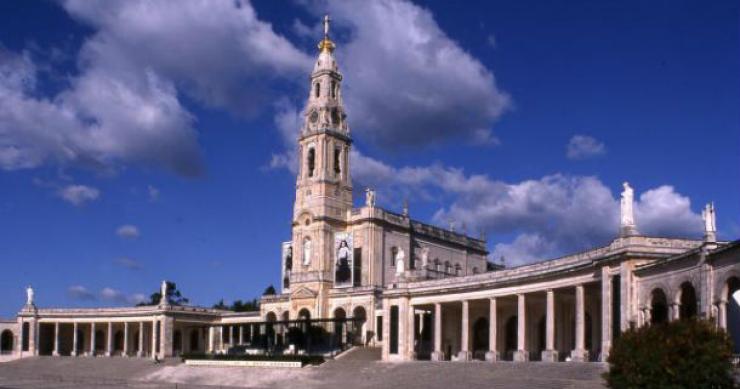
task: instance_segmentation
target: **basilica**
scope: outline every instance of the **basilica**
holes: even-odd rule
[[[470,361],[605,361],[613,341],[629,328],[692,317],[707,318],[730,332],[736,344],[740,343],[740,241],[725,242],[717,240],[714,205],[708,204],[703,212],[705,234],[702,239],[644,236],[633,216],[633,189],[625,182],[622,195],[620,224],[614,226],[614,239],[603,247],[517,267],[507,268],[489,263],[486,240],[414,220],[406,208],[397,213],[377,206],[373,189],[364,190],[364,206],[354,208],[350,158],[352,138],[342,99],[342,76],[334,55],[335,44],[329,37],[327,18],[310,79],[310,90],[297,143],[298,169],[290,239],[282,243],[274,264],[281,267],[280,289],[274,294],[261,297],[259,312],[237,312],[170,303],[164,282],[161,303],[150,306],[74,309],[37,306],[32,287],[27,289],[27,301],[13,320],[0,321],[2,353],[15,358],[40,355],[163,358],[192,352],[219,353],[254,344],[259,337],[272,349],[297,351],[287,334],[296,323],[329,323],[328,331],[340,331],[342,345],[381,347],[383,361],[435,360]]]

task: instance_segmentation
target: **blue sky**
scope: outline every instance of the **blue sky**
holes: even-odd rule
[[[492,259],[514,265],[545,259],[607,243],[616,235],[619,191],[625,179],[636,189],[638,229],[649,235],[701,237],[701,206],[715,201],[721,239],[736,239],[740,233],[740,152],[740,75],[737,1],[571,1],[465,2],[380,2],[305,1],[278,2],[0,1],[0,273],[0,316],[11,316],[23,305],[23,286],[34,284],[39,306],[91,306],[128,304],[156,290],[161,279],[172,279],[196,305],[256,297],[270,283],[278,284],[280,242],[289,238],[294,185],[293,147],[322,16],[330,11],[349,118],[355,141],[352,170],[357,194],[367,185],[378,188],[380,205],[397,211],[408,198],[413,218],[488,235]]]

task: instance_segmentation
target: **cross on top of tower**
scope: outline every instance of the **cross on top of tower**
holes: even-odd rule
[[[324,38],[319,42],[318,47],[321,52],[328,51],[326,52],[331,52],[335,49],[335,45],[329,37],[329,28],[331,19],[330,19],[329,15],[325,15],[323,19],[324,34]]]
[[[328,34],[329,30],[330,19],[329,15],[325,15],[323,19],[324,33],[324,37],[327,38],[328,38]]]

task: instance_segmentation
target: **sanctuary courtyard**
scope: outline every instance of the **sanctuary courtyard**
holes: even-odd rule
[[[98,366],[95,357],[129,360],[120,366],[136,366],[132,359],[164,359],[191,354],[348,355],[376,350],[378,361],[430,361],[411,364],[341,364],[342,357],[323,366],[276,374],[298,375],[310,383],[336,379],[318,376],[336,363],[338,376],[368,377],[365,386],[386,385],[373,377],[374,369],[408,380],[409,387],[424,387],[443,381],[454,387],[458,377],[472,380],[471,387],[489,387],[489,379],[507,377],[528,387],[537,387],[538,376],[562,377],[562,387],[588,387],[604,366],[593,362],[606,361],[613,341],[626,329],[687,318],[704,318],[729,331],[736,345],[740,345],[740,242],[718,241],[714,204],[703,208],[704,238],[644,236],[634,215],[634,190],[625,182],[620,205],[621,216],[611,243],[587,251],[510,268],[489,264],[487,240],[415,220],[405,208],[399,213],[377,206],[374,189],[365,190],[364,207],[354,207],[350,159],[352,136],[343,103],[341,76],[327,20],[310,80],[310,90],[297,142],[298,168],[290,233],[273,262],[281,268],[281,283],[277,293],[261,297],[259,312],[239,312],[175,304],[170,299],[167,281],[162,284],[160,303],[148,306],[81,309],[46,306],[35,299],[33,287],[27,288],[27,300],[15,318],[0,322],[4,359],[23,359],[0,367],[0,378],[45,361],[56,367],[78,362],[83,366]],[[152,377],[188,367],[167,366],[151,370]],[[588,376],[575,384],[580,371]]]

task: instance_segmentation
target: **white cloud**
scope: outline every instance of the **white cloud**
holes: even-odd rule
[[[140,232],[137,226],[131,225],[122,225],[116,229],[116,235],[122,238],[127,239],[136,239],[140,236]]]
[[[126,257],[122,257],[115,260],[114,263],[119,266],[132,270],[141,270],[142,266],[140,262],[139,262],[134,259]]]
[[[85,301],[91,301],[96,300],[95,295],[83,286],[79,285],[70,286],[67,290],[67,294],[72,298],[76,300]]]
[[[567,146],[567,150],[566,154],[569,159],[578,160],[586,159],[605,154],[606,150],[604,143],[599,141],[592,137],[584,135],[574,135],[570,140]]]
[[[100,195],[100,191],[95,188],[83,185],[68,185],[58,190],[58,195],[64,200],[76,206],[80,206],[84,205],[88,202],[93,201],[98,199]]]
[[[337,52],[340,69],[345,73],[344,98],[353,130],[365,139],[372,140],[385,147],[397,148],[412,147],[452,140],[476,143],[498,143],[491,130],[495,122],[511,105],[509,96],[497,87],[493,73],[441,30],[431,12],[410,2],[388,0],[353,2],[329,0],[327,7],[339,30],[348,30],[349,42],[339,42]]]
[[[83,44],[78,59],[79,72],[69,80],[70,87],[51,97],[41,97],[36,87],[36,67],[27,56],[0,50],[0,96],[4,103],[0,113],[0,168],[11,170],[37,167],[46,164],[70,164],[113,170],[122,164],[133,163],[162,167],[187,176],[199,175],[203,170],[194,117],[180,104],[180,95],[184,94],[207,106],[227,109],[239,115],[253,115],[268,107],[274,98],[273,87],[286,82],[293,84],[310,68],[311,58],[274,32],[270,24],[258,20],[253,8],[248,2],[174,1],[83,1],[72,0],[61,3],[71,16],[90,25],[94,32]]]
[[[114,289],[109,287],[104,287],[100,292],[100,296],[101,300],[118,304],[129,304],[134,305],[140,302],[146,301],[149,299],[141,293],[137,293],[129,295],[119,290]]]

